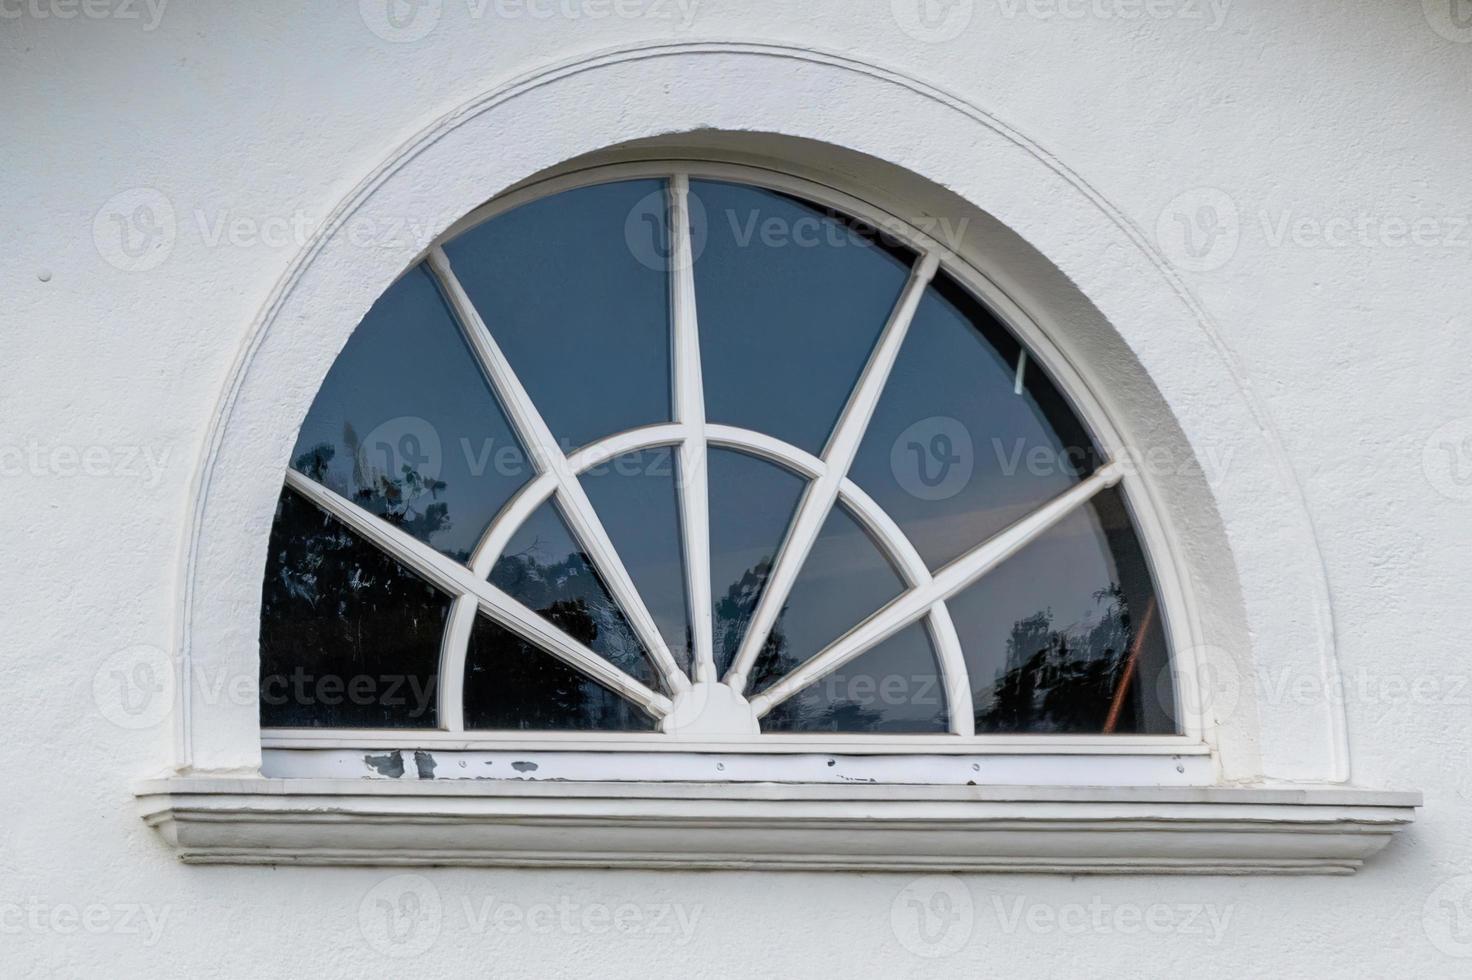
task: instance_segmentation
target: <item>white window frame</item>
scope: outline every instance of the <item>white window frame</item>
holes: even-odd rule
[[[186,861],[210,863],[561,865],[568,866],[1019,870],[1070,873],[1350,873],[1412,820],[1420,795],[1354,787],[1343,705],[1332,697],[1301,705],[1259,696],[1258,678],[1307,682],[1332,691],[1338,681],[1333,608],[1309,508],[1267,403],[1255,392],[1213,315],[1144,229],[1157,217],[1135,197],[1110,199],[1119,174],[1079,172],[1061,155],[975,99],[904,71],[833,52],[769,43],[701,40],[643,42],[575,57],[499,82],[453,106],[364,170],[311,240],[287,262],[247,330],[201,450],[180,557],[175,739],[166,775],[134,784],[142,814]],[[363,778],[362,768],[316,756],[327,776],[264,777],[258,697],[231,698],[241,686],[257,696],[260,576],[282,468],[312,396],[352,328],[421,248],[405,237],[365,248],[355,228],[400,228],[429,219],[431,235],[521,182],[585,165],[660,157],[750,163],[849,189],[897,214],[966,217],[957,251],[1004,288],[992,300],[1033,349],[1046,350],[1014,307],[1026,309],[1095,375],[1112,379],[1102,399],[1136,443],[1163,448],[1179,460],[1232,459],[1209,481],[1199,469],[1148,475],[1138,527],[1156,564],[1158,591],[1172,587],[1151,534],[1182,535],[1170,555],[1191,591],[1169,608],[1202,616],[1191,646],[1215,644],[1211,663],[1239,694],[1231,711],[1215,707],[1204,737],[1215,786],[1165,786],[1102,766],[1088,787],[1050,786],[1049,757],[991,740],[992,752],[924,757],[983,776],[954,786],[955,772],[918,785],[799,782],[496,780],[421,778],[419,753],[397,752],[402,778]],[[753,764],[835,767],[819,754],[763,754]],[[1051,367],[1086,418],[1099,421],[1059,364]],[[822,98],[823,113],[789,94],[794,78]],[[649,763],[699,760],[701,753],[665,753]],[[1148,523],[1157,510],[1172,522],[1157,532]],[[1014,786],[992,764],[1023,771]]]
[[[901,217],[832,187],[769,168],[716,160],[654,160],[589,167],[530,183],[483,206],[457,223],[422,255],[449,300],[459,326],[538,472],[484,531],[467,568],[289,467],[286,485],[454,598],[440,656],[438,730],[279,728],[262,730],[267,775],[298,776],[344,769],[387,751],[457,753],[451,768],[483,774],[496,753],[557,753],[550,771],[621,778],[688,778],[693,770],[717,779],[850,778],[847,768],[824,774],[809,762],[740,764],[751,755],[895,756],[889,767],[865,760],[866,778],[976,781],[978,761],[941,762],[935,756],[1034,756],[1018,777],[1046,772],[1051,782],[1086,786],[1107,772],[1128,782],[1210,785],[1216,778],[1191,655],[1192,605],[1172,555],[1174,544],[1150,501],[1148,485],[1116,461],[1126,446],[1086,382],[1034,321],[978,268]],[[707,445],[740,450],[774,462],[809,481],[742,644],[723,682],[740,689],[830,510],[841,500],[899,570],[907,589],[883,610],[750,701],[757,715],[910,624],[924,621],[937,652],[952,728],[947,735],[783,734],[712,736],[678,731],[651,733],[537,733],[464,730],[461,697],[470,629],[481,612],[662,719],[672,716],[673,700],[626,674],[487,581],[491,566],[525,519],[554,497],[675,697],[701,695],[676,664],[576,476],[627,452],[675,446],[688,479],[678,480],[694,641],[694,683],[716,681],[711,638],[708,526],[703,458]],[[463,288],[441,243],[530,201],[594,184],[636,179],[664,180],[669,192],[674,420],[612,435],[567,456],[563,452]],[[705,421],[687,203],[690,179],[724,180],[786,193],[845,214],[916,251],[909,279],[821,457],[762,433]],[[847,474],[924,290],[941,270],[961,284],[1015,334],[1022,348],[1017,375],[1040,364],[1049,374],[1106,459],[1094,474],[933,574],[894,521]],[[1172,661],[1179,735],[975,735],[966,665],[945,602],[1107,488],[1115,486],[1126,500],[1152,573]],[[669,751],[734,756],[679,765],[653,759]]]

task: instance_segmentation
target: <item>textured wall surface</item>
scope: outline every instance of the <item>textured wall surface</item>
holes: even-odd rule
[[[1472,519],[1472,321],[1465,293],[1472,250],[1472,180],[1466,167],[1472,70],[1472,13],[1461,0],[1272,3],[1265,0],[819,0],[797,3],[684,0],[436,0],[390,8],[370,0],[290,13],[227,3],[0,1],[3,305],[0,312],[0,466],[6,747],[0,803],[0,969],[7,975],[393,975],[404,969],[496,975],[1011,975],[1047,971],[1220,975],[1467,975],[1472,946],[1472,669],[1464,645]],[[641,41],[780,43],[893,67],[957,95],[1015,129],[1079,176],[1173,263],[1277,435],[1305,500],[1332,609],[1342,690],[1256,690],[1279,703],[1342,697],[1355,784],[1426,793],[1420,821],[1353,879],[1208,879],[976,877],[940,883],[953,905],[915,910],[937,887],[912,877],[427,870],[436,927],[408,945],[384,941],[380,901],[400,895],[391,873],[370,869],[185,868],[135,814],[128,783],[173,764],[173,729],[146,676],[124,678],[141,693],[132,715],[108,698],[129,648],[175,649],[195,477],[222,398],[261,310],[321,220],[408,138],[450,109],[544,65]],[[728,93],[730,99],[785,103],[792,132],[824,133],[825,94],[794,76],[791,91]],[[1101,281],[1118,254],[1057,255],[1057,260]],[[1228,522],[1239,563],[1254,553],[1246,519]],[[557,118],[539,137],[609,122]],[[509,131],[494,152],[537,157]],[[867,123],[879,137],[900,123],[877,112]]]

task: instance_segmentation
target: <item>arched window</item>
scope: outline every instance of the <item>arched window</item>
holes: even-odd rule
[[[931,235],[820,187],[761,171],[713,166],[593,170],[524,188],[472,215],[391,286],[363,320],[325,380],[301,429],[270,539],[261,629],[261,719],[269,737],[306,729],[439,730],[478,739],[570,732],[699,744],[828,734],[896,743],[1013,734],[1177,734],[1167,621],[1132,514],[1126,474],[1049,373],[1049,359],[1000,319],[974,274]]]
[[[1254,683],[1268,669],[1276,691],[1338,678],[1326,582],[1291,468],[1200,309],[1130,219],[1057,159],[974,107],[921,81],[807,49],[702,43],[633,47],[542,72],[456,109],[395,152],[348,196],[272,291],[226,390],[200,466],[181,597],[176,775],[136,784],[143,815],[189,862],[1094,873],[1350,873],[1410,821],[1419,796],[1350,787],[1342,705],[1276,697]],[[807,139],[783,99],[728,100],[714,119],[689,92],[778,91],[795,65],[837,107]],[[430,244],[360,234],[406,224],[445,232]],[[886,151],[924,143],[925,173],[912,173]],[[696,87],[677,97],[640,99],[660,77]],[[1234,463],[1209,481],[1199,454]],[[583,111],[576,135],[545,125]],[[448,229],[426,207],[468,216]]]

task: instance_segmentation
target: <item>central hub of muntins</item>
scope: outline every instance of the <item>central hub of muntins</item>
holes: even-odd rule
[[[710,737],[760,734],[758,719],[751,705],[740,693],[723,683],[696,683],[689,689],[675,696],[672,710],[662,721],[661,730],[667,734],[690,737]]]

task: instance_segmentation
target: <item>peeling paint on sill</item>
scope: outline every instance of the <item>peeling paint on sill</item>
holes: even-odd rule
[[[363,759],[364,763],[370,771],[381,777],[396,778],[401,778],[405,771],[404,759],[401,752],[396,751],[380,755],[365,755]]]

